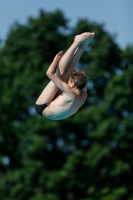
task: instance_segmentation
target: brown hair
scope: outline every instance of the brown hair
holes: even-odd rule
[[[71,77],[74,83],[76,88],[82,90],[86,85],[87,81],[89,77],[87,76],[83,70],[79,70],[79,71],[74,70],[71,75],[70,77]]]

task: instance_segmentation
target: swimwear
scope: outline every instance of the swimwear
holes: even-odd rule
[[[42,113],[45,108],[50,104],[46,103],[44,104],[40,104],[42,105],[35,104],[35,108],[37,113],[41,116],[42,116]]]

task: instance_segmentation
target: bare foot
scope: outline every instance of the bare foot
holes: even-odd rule
[[[75,36],[74,42],[81,44],[82,44],[87,47],[89,45],[93,38],[95,34],[94,32],[87,32],[83,33],[79,35]]]

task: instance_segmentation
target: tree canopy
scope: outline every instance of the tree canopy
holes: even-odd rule
[[[53,13],[40,11],[39,16],[35,18],[30,17],[25,25],[15,23],[10,30],[4,45],[0,50],[0,92],[1,96],[0,107],[1,114],[0,119],[0,198],[3,200],[63,200],[133,200],[133,189],[132,175],[133,161],[132,157],[133,151],[132,145],[133,141],[133,104],[132,100],[133,88],[133,45],[128,46],[123,50],[116,44],[114,36],[107,32],[102,24],[98,24],[85,19],[79,19],[77,23],[72,27],[69,26],[69,21],[59,9]],[[45,73],[54,56],[61,50],[65,51],[71,44],[75,35],[88,31],[95,31],[95,36],[94,41],[90,44],[80,61],[78,68],[84,69],[90,78],[88,82],[88,96],[87,100],[80,110],[74,115],[67,119],[59,121],[53,121],[42,118],[35,113],[34,104],[41,91],[49,81],[46,77]]]

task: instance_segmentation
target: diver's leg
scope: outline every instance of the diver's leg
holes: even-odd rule
[[[70,61],[65,74],[64,81],[67,82],[68,82],[70,76],[77,64],[79,60],[86,48],[90,43],[92,40],[94,36],[94,33],[87,33],[87,39],[83,40],[82,39],[82,34],[78,36],[76,36],[78,37],[74,39],[82,42],[79,42],[79,44]]]
[[[51,81],[50,81],[46,87],[44,89],[38,98],[36,102],[36,104],[40,105],[45,103],[49,103],[61,93],[61,92],[55,84]],[[56,75],[61,79],[63,79],[64,75],[65,75],[65,71],[73,55],[73,54],[77,48],[79,44],[80,43],[76,42],[72,44],[65,54],[64,54],[59,63],[56,71]],[[60,63],[61,61],[61,65]]]
[[[51,80],[43,90],[39,97],[38,98],[36,102],[36,104],[40,105],[46,103],[50,103],[53,99],[58,90],[58,88]]]
[[[65,74],[64,81],[65,82],[67,83],[71,74],[76,67],[76,66],[79,61],[79,60],[81,57],[86,48],[87,47],[85,47],[82,45],[80,45],[76,50],[74,53],[72,58],[68,66]]]
[[[60,61],[57,69],[57,73],[61,74],[63,74],[61,75],[66,74],[68,66],[70,67],[70,65],[69,65],[72,59],[73,59],[73,58],[73,54],[74,56],[77,51],[80,56],[77,56],[77,60],[76,63],[78,62],[79,58],[82,54],[87,45],[90,43],[94,35],[94,33],[85,32],[87,33],[83,33],[79,35],[75,36],[74,42],[72,44],[62,57]],[[78,52],[78,50],[79,48],[77,47],[82,46]],[[75,60],[76,60],[76,56],[74,59]],[[75,62],[76,61],[72,62],[74,64]]]

